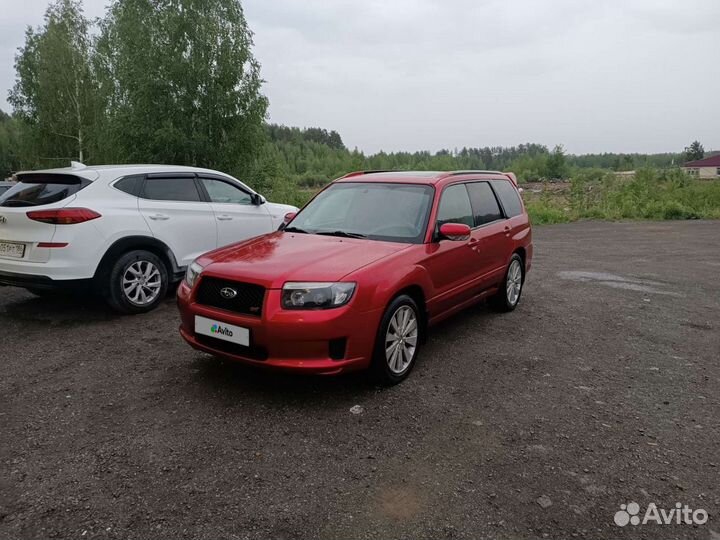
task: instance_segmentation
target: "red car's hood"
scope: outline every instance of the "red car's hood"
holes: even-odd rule
[[[268,288],[281,288],[286,281],[337,281],[352,272],[375,261],[407,248],[408,244],[396,243],[308,234],[276,232],[219,249],[209,253],[199,259],[200,264],[206,265],[203,274],[239,281],[248,281],[261,284]]]

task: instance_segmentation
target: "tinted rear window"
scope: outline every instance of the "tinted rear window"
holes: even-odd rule
[[[491,183],[496,193],[502,204],[506,214],[509,217],[513,217],[522,214],[522,206],[519,194],[513,185],[509,181],[501,180],[493,180]]]
[[[75,194],[91,182],[73,175],[57,174],[28,174],[19,176],[21,181],[0,195],[0,206],[7,207],[25,207],[45,205],[61,201]]]
[[[495,196],[488,183],[484,182],[468,183],[468,189],[474,214],[475,226],[478,226],[495,221],[502,218],[502,214]]]
[[[179,178],[147,178],[145,182],[143,193],[143,198],[154,200],[179,201],[201,201],[200,196],[196,186],[194,178],[189,177]]]
[[[115,188],[126,193],[134,196],[138,196],[142,184],[143,176],[130,176],[132,177],[127,177],[120,180],[114,184]]]

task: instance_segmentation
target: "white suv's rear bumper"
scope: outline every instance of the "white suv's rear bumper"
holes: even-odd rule
[[[26,274],[19,274],[10,272],[0,271],[0,287],[9,286],[47,290],[63,290],[83,287],[82,288],[87,291],[92,284],[92,279],[64,280],[54,280],[46,276]]]
[[[46,262],[36,262],[25,259],[0,258],[0,283],[9,284],[8,274],[18,278],[25,277],[29,280],[39,278],[44,281],[56,282],[60,285],[65,281],[83,280],[93,278],[99,261],[87,257],[88,253],[87,246],[78,245],[74,248],[70,245],[60,248],[32,248],[36,254],[39,250],[48,251]]]

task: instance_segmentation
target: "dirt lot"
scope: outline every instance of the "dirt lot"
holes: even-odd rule
[[[304,378],[270,375],[221,362],[187,348],[177,336],[178,317],[172,300],[147,316],[117,317],[99,305],[43,300],[16,289],[0,289],[0,319],[3,373],[0,383],[0,538],[445,538],[720,538],[720,222],[588,223],[536,228],[536,258],[518,311],[498,316],[484,307],[474,308],[435,329],[411,378],[399,387],[380,390],[358,377]],[[614,525],[613,515],[629,501],[671,509],[677,501],[710,513],[706,525]],[[362,414],[351,414],[353,405],[363,406]]]

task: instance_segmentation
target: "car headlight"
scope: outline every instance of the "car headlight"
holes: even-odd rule
[[[193,287],[198,277],[201,273],[204,267],[195,261],[187,267],[185,278],[185,283],[191,288]]]
[[[340,282],[336,283],[328,282],[289,282],[284,285],[282,293],[282,306],[286,309],[326,309],[339,307],[348,303],[352,296],[356,287],[356,283],[348,283]]]

